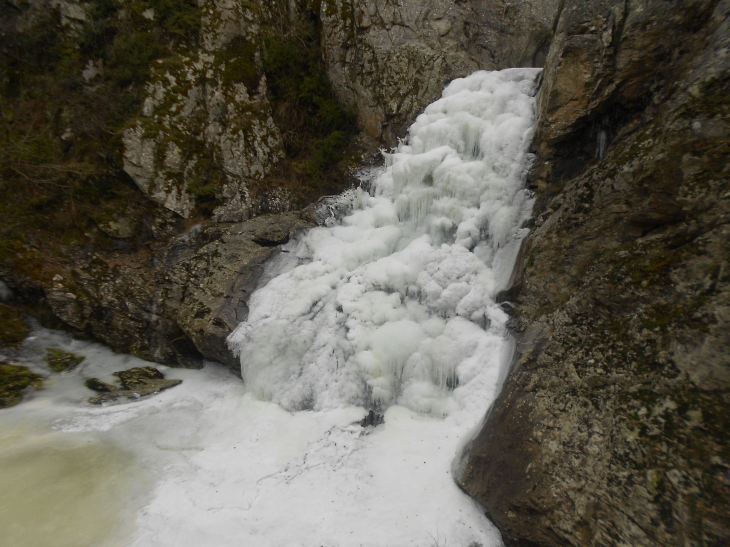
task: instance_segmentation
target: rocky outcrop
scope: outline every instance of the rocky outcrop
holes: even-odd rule
[[[476,0],[409,0],[396,2],[389,0],[326,0],[321,3],[321,16],[323,48],[330,79],[341,100],[356,112],[362,128],[372,137],[392,145],[405,134],[407,127],[425,107],[439,97],[445,84],[455,78],[465,76],[479,69],[491,70],[519,66],[542,66],[550,43],[554,19],[561,1],[557,0],[518,2],[503,1],[487,2]]]
[[[730,2],[702,0],[668,6],[665,2],[567,1],[562,8],[543,75],[535,148],[539,155],[530,180],[538,195],[534,227],[523,248],[513,287],[501,297],[516,305],[518,352],[505,386],[469,452],[459,483],[483,505],[509,545],[555,546],[572,545],[726,545],[730,539],[730,445],[727,437],[730,396],[730,181],[730,56]]]
[[[212,1],[201,3],[200,48],[192,51],[185,49],[174,56],[154,64],[141,115],[123,134],[124,150],[124,169],[147,196],[168,209],[186,218],[192,213],[196,195],[215,193],[223,203],[214,213],[214,218],[226,222],[239,222],[253,215],[246,180],[260,181],[283,156],[281,135],[271,116],[261,58],[261,11],[267,9],[267,3]],[[283,210],[291,207],[285,203]]]
[[[25,395],[33,388],[40,388],[43,381],[42,377],[30,371],[27,367],[19,365],[13,362],[6,362],[4,358],[0,361],[0,409],[11,407],[20,403]]]
[[[196,227],[154,252],[144,252],[127,256],[96,253],[76,261],[73,267],[58,271],[44,290],[47,303],[64,323],[110,345],[113,349],[172,366],[195,368],[202,366],[203,358],[225,363],[238,373],[239,366],[225,344],[225,339],[238,323],[247,318],[247,298],[256,287],[265,262],[278,251],[276,244],[284,242],[298,230],[314,225],[312,212],[300,212],[278,215],[264,215],[247,222]]]
[[[316,222],[316,211],[289,213],[294,205],[305,206],[324,194],[347,186],[338,163],[351,135],[327,117],[347,119],[323,80],[312,84],[309,72],[297,75],[291,98],[280,92],[279,104],[296,123],[285,125],[290,136],[309,122],[304,114],[319,114],[312,104],[326,111],[315,122],[328,125],[301,135],[315,143],[286,160],[282,132],[274,121],[264,66],[266,42],[279,52],[277,77],[282,80],[292,63],[291,42],[314,48],[306,70],[317,66],[316,24],[297,17],[296,3],[229,0],[171,3],[164,0],[125,0],[121,2],[91,2],[72,0],[0,0],[0,65],[3,108],[0,150],[0,185],[8,197],[0,206],[0,271],[2,294],[13,289],[15,304],[40,317],[45,325],[67,328],[143,358],[173,366],[198,367],[206,357],[239,368],[223,341],[247,314],[246,302],[266,261],[291,234]],[[1,343],[16,343],[28,333],[16,309],[2,306],[0,310]],[[308,104],[296,104],[305,83]],[[317,140],[331,132],[338,138]]]

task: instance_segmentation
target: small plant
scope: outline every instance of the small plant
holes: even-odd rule
[[[44,360],[54,372],[61,372],[73,369],[81,363],[86,358],[83,356],[78,356],[72,353],[55,348],[47,348]]]
[[[332,178],[344,156],[343,151],[349,138],[356,132],[355,118],[337,101],[321,61],[321,53],[316,29],[305,29],[300,36],[269,36],[265,39],[264,70],[266,75],[276,123],[281,129],[287,155],[293,162],[297,171],[307,178],[306,184],[319,191],[325,191],[327,181]]]

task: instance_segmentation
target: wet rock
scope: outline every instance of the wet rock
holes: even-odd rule
[[[44,360],[54,372],[62,372],[73,369],[79,364],[84,361],[85,357],[76,355],[75,354],[54,348],[47,348]]]
[[[71,269],[54,275],[44,288],[46,300],[57,317],[85,334],[108,344],[117,351],[130,353],[146,360],[184,368],[200,368],[204,358],[224,363],[240,374],[240,365],[227,348],[225,340],[235,327],[248,316],[248,297],[255,290],[267,260],[278,251],[276,246],[300,230],[315,225],[315,217],[307,212],[294,212],[278,215],[263,215],[242,223],[210,224],[194,227],[187,233],[159,246],[156,254],[103,255],[99,253],[77,261]]]
[[[151,381],[154,381],[164,379],[164,374],[157,369],[152,367],[137,367],[123,371],[119,371],[112,374],[120,379],[124,389],[131,390],[138,389],[150,384]]]
[[[278,252],[276,245],[287,240],[297,231],[314,225],[307,216],[295,212],[279,215],[264,215],[245,223],[230,225],[217,233],[216,240],[204,246],[196,252],[190,261],[180,263],[171,270],[171,278],[188,278],[184,301],[180,302],[176,315],[176,322],[204,357],[229,365],[234,372],[240,375],[240,363],[231,353],[224,341],[234,328],[248,317],[248,299],[257,286],[267,260]]]
[[[370,409],[365,417],[359,422],[362,427],[375,427],[385,423],[384,416],[381,414],[376,412],[372,409]]]
[[[28,391],[33,388],[40,388],[42,384],[43,378],[32,372],[26,367],[13,364],[0,363],[0,408],[6,408],[17,405]]]
[[[84,385],[88,388],[95,391],[105,393],[116,391],[118,389],[112,385],[102,381],[96,378],[90,378],[86,380]]]
[[[116,388],[95,378],[91,378],[84,384],[89,388],[101,393],[89,399],[91,404],[100,404],[113,401],[123,397],[134,399],[160,392],[180,384],[183,380],[175,380],[165,379],[164,374],[154,367],[137,367],[128,370],[115,372],[113,375],[119,378],[121,383],[121,388]]]

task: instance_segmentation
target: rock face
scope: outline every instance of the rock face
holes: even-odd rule
[[[329,76],[341,100],[357,112],[362,128],[372,137],[392,145],[405,134],[407,127],[425,107],[439,97],[445,84],[452,79],[465,76],[479,69],[497,69],[519,66],[542,66],[550,44],[553,22],[561,2],[557,0],[526,2],[463,0],[408,0],[396,2],[389,0],[326,0],[321,3],[321,17],[323,47]]]
[[[502,297],[516,304],[518,353],[503,391],[470,449],[460,482],[483,506],[502,532],[506,545],[554,546],[573,545],[726,545],[730,540],[730,446],[727,435],[730,403],[730,109],[729,2],[706,0],[681,3],[566,0],[562,5],[543,76],[535,147],[539,157],[530,179],[539,196],[534,229],[524,244],[513,287]]]
[[[256,286],[266,260],[279,251],[275,245],[285,242],[297,230],[314,225],[313,212],[300,212],[261,216],[247,222],[230,224],[211,224],[204,228],[197,227],[154,252],[143,252],[129,256],[120,256],[96,254],[77,261],[72,268],[59,271],[44,289],[47,301],[57,316],[74,328],[103,341],[116,350],[161,363],[190,368],[201,367],[203,358],[225,363],[239,373],[239,365],[227,349],[225,339],[237,324],[248,317],[247,299]]]
[[[174,57],[154,64],[142,112],[135,125],[123,131],[124,169],[147,196],[164,207],[186,218],[190,216],[197,193],[205,192],[210,186],[221,187],[217,195],[224,202],[214,213],[215,219],[225,222],[239,222],[253,216],[246,181],[262,179],[283,155],[281,134],[272,119],[261,58],[261,40],[259,18],[267,3],[211,1],[201,3],[202,14],[200,48],[194,51],[183,50]]]

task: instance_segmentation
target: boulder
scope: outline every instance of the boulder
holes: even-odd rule
[[[122,397],[134,399],[160,392],[180,384],[183,380],[166,380],[164,374],[154,367],[136,367],[128,370],[112,373],[121,380],[121,388],[117,388],[96,378],[91,378],[86,381],[85,386],[101,394],[90,398],[89,402],[93,404],[101,404],[114,401]]]

